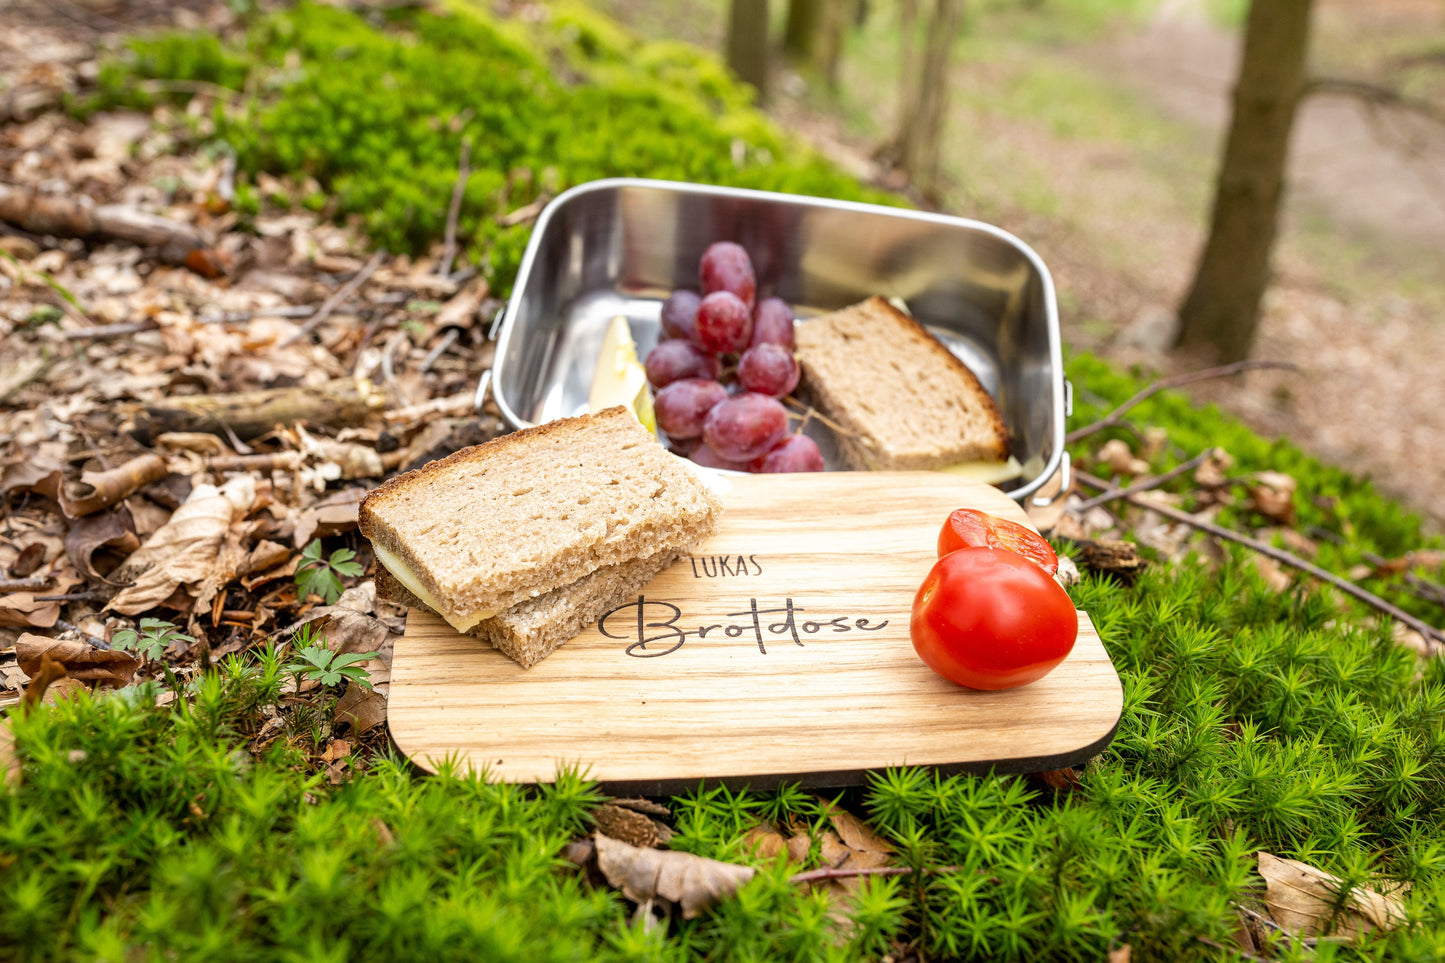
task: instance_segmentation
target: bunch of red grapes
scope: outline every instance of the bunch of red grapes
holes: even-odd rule
[[[656,391],[654,402],[657,424],[680,451],[691,447],[691,459],[705,466],[755,472],[823,471],[823,458],[813,439],[788,432],[788,414],[779,399],[794,391],[800,376],[794,353],[793,317],[789,306],[777,297],[756,301],[756,276],[749,256],[739,244],[718,241],[707,248],[700,260],[701,296],[689,290],[676,290],[662,303],[662,340],[647,356],[644,363],[648,380]],[[720,380],[725,369],[736,376],[730,387]]]

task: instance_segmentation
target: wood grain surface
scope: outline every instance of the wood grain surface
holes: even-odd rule
[[[990,693],[964,689],[937,676],[915,657],[907,627],[914,593],[934,561],[937,532],[951,509],[972,507],[1027,523],[1021,508],[999,490],[935,473],[836,472],[811,475],[751,475],[727,479],[726,510],[718,532],[627,602],[529,671],[425,611],[413,610],[394,651],[388,712],[392,738],[417,764],[431,770],[448,757],[503,781],[550,782],[560,765],[577,764],[612,792],[668,793],[706,782],[767,788],[787,781],[820,787],[862,783],[867,770],[902,765],[927,765],[952,770],[1038,771],[1072,765],[1100,752],[1112,737],[1122,709],[1122,685],[1092,625],[1083,613],[1074,652],[1046,678],[1020,689]]]

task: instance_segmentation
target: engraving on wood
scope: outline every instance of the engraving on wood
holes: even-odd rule
[[[759,652],[766,655],[768,642],[790,639],[797,647],[805,647],[800,634],[813,635],[826,629],[834,633],[855,631],[870,632],[884,629],[892,620],[879,621],[845,615],[820,615],[799,621],[797,616],[806,610],[789,597],[778,607],[760,608],[757,597],[750,598],[746,610],[723,613],[726,619],[744,621],[710,622],[705,618],[692,629],[692,622],[682,625],[683,609],[675,602],[639,597],[606,613],[598,620],[597,629],[604,637],[628,641],[625,654],[640,658],[650,658],[668,655],[679,650],[689,638],[706,639],[709,633],[719,631],[726,638],[747,638],[755,643]]]

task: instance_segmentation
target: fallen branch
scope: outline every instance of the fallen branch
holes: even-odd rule
[[[187,255],[194,251],[207,249],[210,245],[208,237],[195,226],[144,212],[125,205],[97,205],[86,195],[52,195],[0,184],[0,219],[36,234],[84,238],[104,236],[146,247],[160,248],[164,260],[184,264]]]
[[[469,137],[463,139],[461,145],[457,178],[451,195],[445,228],[443,257],[436,273],[449,278],[453,261],[457,252],[456,235],[460,209],[467,181],[470,173],[469,164],[471,142]]]
[[[30,576],[22,578],[0,578],[0,593],[7,593],[38,590],[44,588],[52,582],[51,578],[47,576]],[[40,601],[45,600],[38,598],[35,600]]]
[[[1098,421],[1074,430],[1066,436],[1066,443],[1071,444],[1107,428],[1117,425],[1124,413],[1161,391],[1215,378],[1225,377],[1251,370],[1274,369],[1298,371],[1297,365],[1289,362],[1248,360],[1184,373],[1159,380],[1148,386],[1110,412]]]
[[[145,440],[169,432],[204,432],[246,440],[256,438],[277,426],[305,422],[336,427],[360,425],[383,401],[378,395],[363,395],[354,379],[342,378],[314,387],[297,386],[217,395],[177,396],[144,408],[136,417],[136,433]]]
[[[1075,470],[1074,478],[1086,486],[1123,497],[1130,502],[1217,537],[1243,545],[1274,560],[1305,572],[1402,623],[1438,647],[1445,647],[1445,633],[1357,585],[1280,548],[1193,516],[1186,512],[1165,505],[1140,501],[1138,495],[1127,495],[1107,482],[1082,471]]]
[[[300,328],[278,346],[283,348],[308,335],[338,307],[355,293],[371,276],[380,266],[386,255],[385,250],[377,250],[363,268],[358,271],[348,282],[330,296]]]
[[[915,872],[914,867],[825,867],[798,873],[789,877],[789,883],[798,884],[826,880],[850,878],[865,876],[887,876],[910,875]],[[962,871],[963,867],[951,866],[927,867],[922,871],[927,874],[953,873]]]
[[[1305,87],[1304,95],[1331,95],[1352,97],[1372,104],[1393,107],[1422,117],[1445,126],[1445,111],[1430,101],[1410,96],[1396,89],[1367,81],[1346,78],[1322,77],[1311,80]]]
[[[1090,509],[1120,498],[1161,487],[1174,479],[1199,467],[1212,453],[1213,449],[1208,449],[1165,473],[1142,480],[1124,489],[1115,489],[1078,503],[1066,507],[1066,511],[1075,514],[1082,514]]]

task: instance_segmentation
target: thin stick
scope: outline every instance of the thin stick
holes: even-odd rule
[[[421,373],[427,373],[435,363],[456,341],[460,331],[456,328],[448,328],[444,333],[442,338],[436,346],[426,355],[420,368]]]
[[[1124,489],[1116,489],[1094,497],[1074,505],[1068,506],[1066,510],[1072,513],[1081,514],[1092,508],[1120,498],[1161,487],[1176,478],[1193,470],[1203,463],[1215,449],[1208,449],[1186,462],[1163,474],[1144,479]]]
[[[153,319],[145,321],[96,326],[66,330],[61,336],[66,340],[97,340],[128,336],[134,334],[158,329],[159,325]]]
[[[1237,955],[1247,960],[1257,963],[1271,963],[1266,958],[1251,954],[1236,947],[1226,946],[1201,935],[1196,935],[1195,939],[1202,944]]]
[[[340,305],[353,295],[380,266],[387,253],[383,250],[377,250],[363,268],[359,271],[342,287],[332,294],[302,326],[290,337],[281,343],[278,347],[285,347],[308,335]]]
[[[821,880],[852,878],[864,876],[893,876],[914,874],[915,870],[911,867],[876,867],[838,868],[826,867],[795,874],[789,878],[789,882],[796,884]],[[927,867],[924,872],[930,874],[960,872],[962,867],[957,866]]]
[[[858,435],[825,416],[815,408],[809,405],[805,405],[790,396],[779,399],[786,405],[798,411],[804,416],[815,418],[836,433],[849,438],[859,439]]]
[[[36,589],[42,589],[50,584],[51,579],[46,576],[31,576],[22,578],[0,578],[0,592],[4,593],[26,591]]]
[[[1185,373],[1156,381],[1136,394],[1095,423],[1076,429],[1066,436],[1066,443],[1070,444],[1118,423],[1122,414],[1161,391],[1215,378],[1224,377],[1251,370],[1269,369],[1298,370],[1297,365],[1289,362],[1247,360],[1230,364]]]
[[[437,274],[448,278],[457,250],[456,236],[459,214],[466,184],[469,177],[469,162],[471,146],[470,137],[462,139],[458,168],[458,174],[451,196],[446,223],[443,259],[437,270]]]
[[[1376,595],[1285,550],[1218,525],[1194,517],[1186,512],[1163,505],[1139,501],[1137,495],[1126,495],[1105,481],[1075,469],[1074,476],[1080,483],[1105,492],[1116,493],[1130,502],[1220,538],[1238,543],[1275,560],[1305,572],[1337,588],[1341,591],[1391,617],[1417,632],[1429,643],[1445,647],[1445,633],[1431,626]]]

